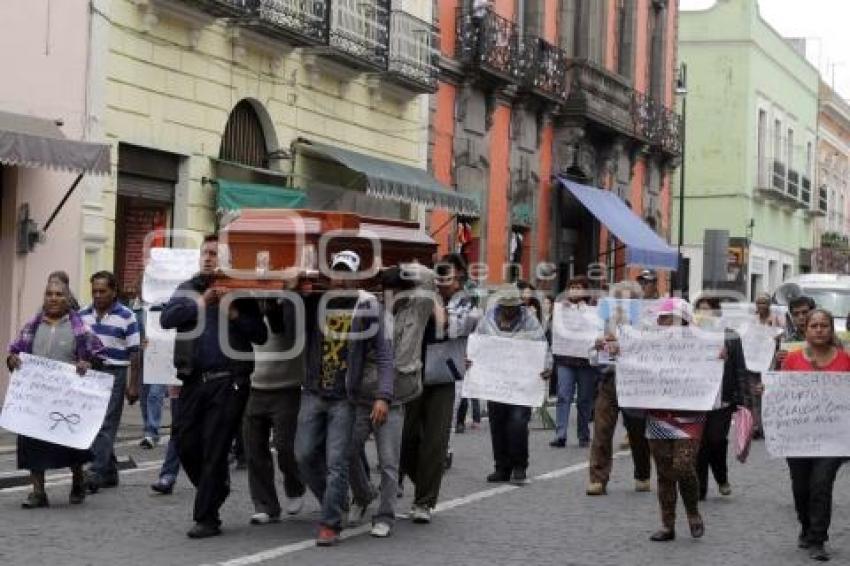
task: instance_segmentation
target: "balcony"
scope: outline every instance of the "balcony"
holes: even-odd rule
[[[390,24],[390,38],[388,71],[391,79],[412,91],[423,93],[431,93],[436,91],[438,74],[436,44],[436,28],[427,22],[402,11],[395,10],[391,13]]]
[[[805,176],[802,176],[800,200],[808,209],[811,205],[811,182],[809,178]]]
[[[784,164],[774,159],[772,181],[772,188],[784,194],[786,193],[786,170]]]
[[[457,8],[457,35],[456,56],[463,64],[477,68],[491,78],[502,82],[511,83],[519,83],[520,67],[520,54],[517,29],[514,23],[489,10],[481,18],[475,17],[469,9]]]
[[[521,85],[524,90],[531,92],[555,102],[561,102],[565,96],[566,76],[566,55],[560,48],[536,36],[525,36],[520,42],[520,59],[519,64]]]
[[[219,17],[237,18],[250,15],[255,12],[260,0],[182,0],[187,4],[195,5],[210,14]]]
[[[328,44],[332,49],[332,54],[340,57],[354,66],[368,70],[385,71],[388,65],[389,13],[386,0],[330,0],[330,10]]]
[[[795,199],[799,199],[799,176],[798,172],[790,168],[788,172],[787,183],[787,192],[789,196]]]
[[[589,61],[572,59],[566,61],[566,84],[567,96],[561,115],[566,118],[574,118],[591,121],[602,128],[634,138],[636,133],[633,103],[634,93],[627,81]]]
[[[326,44],[328,39],[327,16],[327,0],[255,0],[243,2],[251,5],[253,20],[246,26],[269,35],[282,38],[295,45],[305,46]]]
[[[681,130],[682,122],[680,117],[677,113],[643,94],[635,92],[632,101],[632,114],[636,137],[644,140],[660,152],[670,155],[677,156],[681,154]]]

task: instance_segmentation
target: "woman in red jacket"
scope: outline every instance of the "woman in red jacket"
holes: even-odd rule
[[[827,541],[831,515],[833,484],[843,459],[830,457],[811,458],[788,458],[795,506],[801,528],[798,543],[798,547],[809,549],[810,558],[820,561],[827,561],[830,557],[823,544]],[[833,316],[827,310],[815,309],[810,313],[805,326],[806,346],[801,350],[788,354],[782,365],[782,371],[811,371],[850,372],[850,355],[838,345],[834,332]]]

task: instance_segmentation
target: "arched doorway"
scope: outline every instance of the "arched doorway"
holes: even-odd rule
[[[264,126],[253,104],[248,100],[242,100],[232,110],[224,130],[219,156],[222,160],[258,168],[266,169],[269,165],[269,153]]]

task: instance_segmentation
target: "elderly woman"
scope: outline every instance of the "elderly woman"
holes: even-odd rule
[[[70,293],[67,285],[52,277],[46,287],[42,309],[37,316],[23,327],[16,341],[10,345],[7,365],[10,371],[18,370],[22,364],[20,354],[25,353],[76,365],[78,373],[82,376],[95,364],[99,362],[99,354],[103,349],[101,342],[84,324],[76,312],[70,308]],[[73,479],[69,500],[72,505],[84,502],[83,464],[91,459],[89,450],[79,450],[19,435],[17,447],[18,468],[30,470],[33,490],[22,504],[25,509],[47,507],[49,503],[45,489],[45,470],[70,467]]]

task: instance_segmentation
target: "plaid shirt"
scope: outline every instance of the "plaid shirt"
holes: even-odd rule
[[[75,338],[75,354],[78,361],[95,361],[101,358],[104,347],[97,337],[84,323],[81,318],[75,311],[71,310],[68,315]],[[31,353],[37,330],[44,318],[43,312],[41,310],[33,319],[26,323],[15,341],[11,343],[8,350],[10,354]]]

